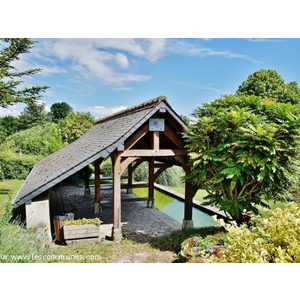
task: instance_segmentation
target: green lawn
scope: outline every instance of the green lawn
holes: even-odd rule
[[[199,201],[204,202],[206,201],[202,198],[205,197],[207,194],[208,193],[204,190],[198,190],[195,196],[194,195],[194,199],[195,199]],[[172,187],[168,186],[167,188],[174,190],[174,191],[179,193],[183,195],[185,194],[185,188],[183,187]]]
[[[11,200],[12,201],[15,196],[22,185],[24,181],[22,180],[3,180],[5,181],[0,181],[0,218],[1,218],[5,209],[6,203]]]

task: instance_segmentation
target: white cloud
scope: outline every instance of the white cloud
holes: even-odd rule
[[[29,54],[23,54],[19,56],[20,60],[16,60],[11,64],[19,71],[25,71],[31,69],[42,69],[42,70],[39,74],[44,76],[61,73],[67,73],[67,70],[57,65],[52,65],[35,62],[32,61],[33,56]],[[47,60],[47,58],[44,59]]]
[[[130,91],[134,88],[132,87],[117,87],[119,88],[114,88],[115,91]]]
[[[124,54],[120,53],[117,53],[116,56],[117,63],[118,63],[120,67],[124,68],[128,68],[129,66],[129,62],[127,58]]]
[[[89,112],[94,116],[97,118],[102,118],[118,112],[128,108],[125,106],[110,107],[98,106],[90,106],[92,107],[87,107],[80,110],[82,111]]]
[[[136,55],[146,55],[140,46],[130,39],[72,39],[59,39],[55,40],[45,40],[44,47],[48,55],[53,55],[63,61],[70,60],[72,68],[86,78],[99,80],[106,85],[122,86],[129,82],[138,82],[150,80],[151,75],[146,75],[122,72],[118,68],[124,69],[128,68],[130,64],[127,57],[124,53],[119,52],[115,54],[113,52],[109,52],[107,48],[111,48],[125,51],[125,50]]]
[[[255,63],[259,63],[259,61],[252,58],[244,54],[235,53],[231,51],[227,50],[223,51],[213,50],[213,49],[192,43],[182,40],[175,40],[169,45],[168,50],[170,52],[175,53],[183,55],[198,56],[202,57],[211,56],[220,56],[228,58],[237,58],[241,59],[248,60]]]
[[[1,108],[0,106],[0,117],[10,116],[14,116],[15,117],[19,116],[22,111],[24,110],[25,104],[21,103],[17,103],[16,105],[10,106],[6,108]]]
[[[279,43],[283,42],[283,40],[277,39],[260,38],[248,38],[247,40],[251,42],[259,42],[268,43],[266,42],[275,43]]]

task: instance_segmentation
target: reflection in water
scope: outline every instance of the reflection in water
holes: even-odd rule
[[[155,200],[155,207],[174,219],[181,224],[184,216],[184,203],[159,191],[155,190],[154,194]],[[194,227],[203,227],[219,225],[211,217],[211,216],[203,212],[196,208],[193,208],[193,215]],[[147,188],[143,189],[135,189],[134,192],[137,196],[142,197],[147,196]]]

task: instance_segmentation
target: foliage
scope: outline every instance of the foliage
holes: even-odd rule
[[[34,155],[46,156],[56,151],[62,147],[61,136],[60,131],[57,125],[53,123],[46,123],[43,125],[39,125],[26,130],[20,131],[8,137],[3,143],[0,148],[3,151],[11,151],[17,153],[29,154]]]
[[[68,114],[73,112],[73,109],[68,103],[64,102],[58,102],[51,105],[50,109],[53,122],[57,122],[56,123],[61,119],[64,119]]]
[[[3,179],[26,179],[26,178],[35,164],[43,157],[38,156],[22,155],[22,157],[13,153],[9,152],[0,152],[0,180]]]
[[[287,197],[286,193],[297,171],[299,155],[300,125],[298,116],[299,106],[288,103],[279,103],[271,99],[262,100],[255,96],[224,96],[223,98],[204,104],[203,108],[198,108],[193,112],[198,121],[191,125],[187,135],[187,145],[191,158],[191,176],[188,178],[201,188],[208,192],[209,203],[218,207],[231,215],[239,224],[249,218],[243,214],[244,210],[258,213],[257,208],[252,204],[259,204],[264,206],[263,198],[271,198],[278,200]]]
[[[252,95],[259,96],[263,98],[269,98],[278,99],[278,101],[286,103],[291,102],[289,103],[295,104],[300,103],[300,90],[296,82],[291,82],[286,84],[282,77],[278,74],[276,70],[263,70],[263,69],[253,73],[240,85],[236,94],[241,95],[251,96]]]
[[[69,144],[73,142],[83,135],[88,129],[92,127],[94,122],[94,118],[89,113],[85,113],[75,112],[77,113],[72,113],[68,114],[66,118],[62,120],[60,120],[59,125],[62,131],[62,139],[64,144]]]
[[[36,240],[35,230],[28,230],[24,228],[24,224],[17,220],[12,221],[12,204],[11,206],[12,199],[15,195],[23,182],[21,181],[12,180],[10,181],[0,182],[0,192],[3,186],[6,188],[7,193],[0,193],[0,255],[1,253],[0,263],[9,263],[32,262],[36,261],[32,258],[32,254],[45,254],[46,250],[41,243]]]
[[[158,178],[156,182],[159,184],[167,186],[170,186],[179,187],[183,185],[183,179],[184,173],[182,168],[177,166],[173,166],[173,167],[166,169]]]
[[[104,177],[111,177],[113,176],[112,169],[112,164],[111,159],[109,156],[108,158],[104,160],[101,164],[100,168],[101,172],[101,175]]]
[[[21,114],[19,118],[19,129],[23,130],[39,125],[41,125],[47,122],[51,122],[51,118],[45,110],[45,103],[40,103],[42,104],[36,103],[28,103]]]
[[[41,71],[41,69],[31,69],[23,71],[18,71],[13,63],[19,59],[20,54],[28,53],[35,43],[35,42],[30,39],[26,38],[1,38],[0,41],[0,107],[4,107],[4,108],[19,102],[30,103],[37,101],[41,98],[40,93],[45,91],[48,87],[46,86],[36,86],[20,88],[20,86],[22,83],[22,77],[35,74]]]
[[[191,122],[191,118],[190,120],[189,116],[182,114],[180,114],[180,118],[184,121],[186,125],[189,125]]]
[[[89,224],[96,225],[100,225],[100,223],[101,223],[99,218],[95,218],[91,219],[82,218],[82,219],[73,220],[71,219],[63,221],[63,225],[65,226],[72,225],[82,225]]]
[[[187,239],[191,237],[196,236],[202,238],[220,233],[220,228],[218,227],[202,227],[204,228],[191,229],[184,231],[181,230],[172,232],[171,234],[153,239],[150,243],[154,248],[157,248],[164,251],[173,251],[178,254],[181,249],[181,244]],[[209,239],[213,239],[212,237]]]
[[[7,117],[0,118],[0,145],[5,139],[5,138],[11,135],[20,130],[19,127],[19,119],[15,117],[11,116],[5,116]]]
[[[227,241],[225,245],[226,250],[220,258],[212,257],[212,261],[216,262],[263,263],[300,263],[300,208],[295,204],[290,202],[285,209],[268,210],[269,218],[253,217],[251,220],[255,225],[249,228],[246,224],[239,226],[234,222],[226,224],[221,219],[220,223],[228,231]]]

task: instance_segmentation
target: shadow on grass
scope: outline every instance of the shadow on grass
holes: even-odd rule
[[[171,251],[177,253],[181,250],[181,243],[188,238],[194,236],[201,236],[199,237],[204,238],[208,235],[213,235],[219,233],[223,233],[224,229],[220,227],[213,226],[211,227],[206,227],[181,231],[182,230],[175,231],[169,235],[164,236],[152,239],[149,243],[152,247],[163,251]]]

